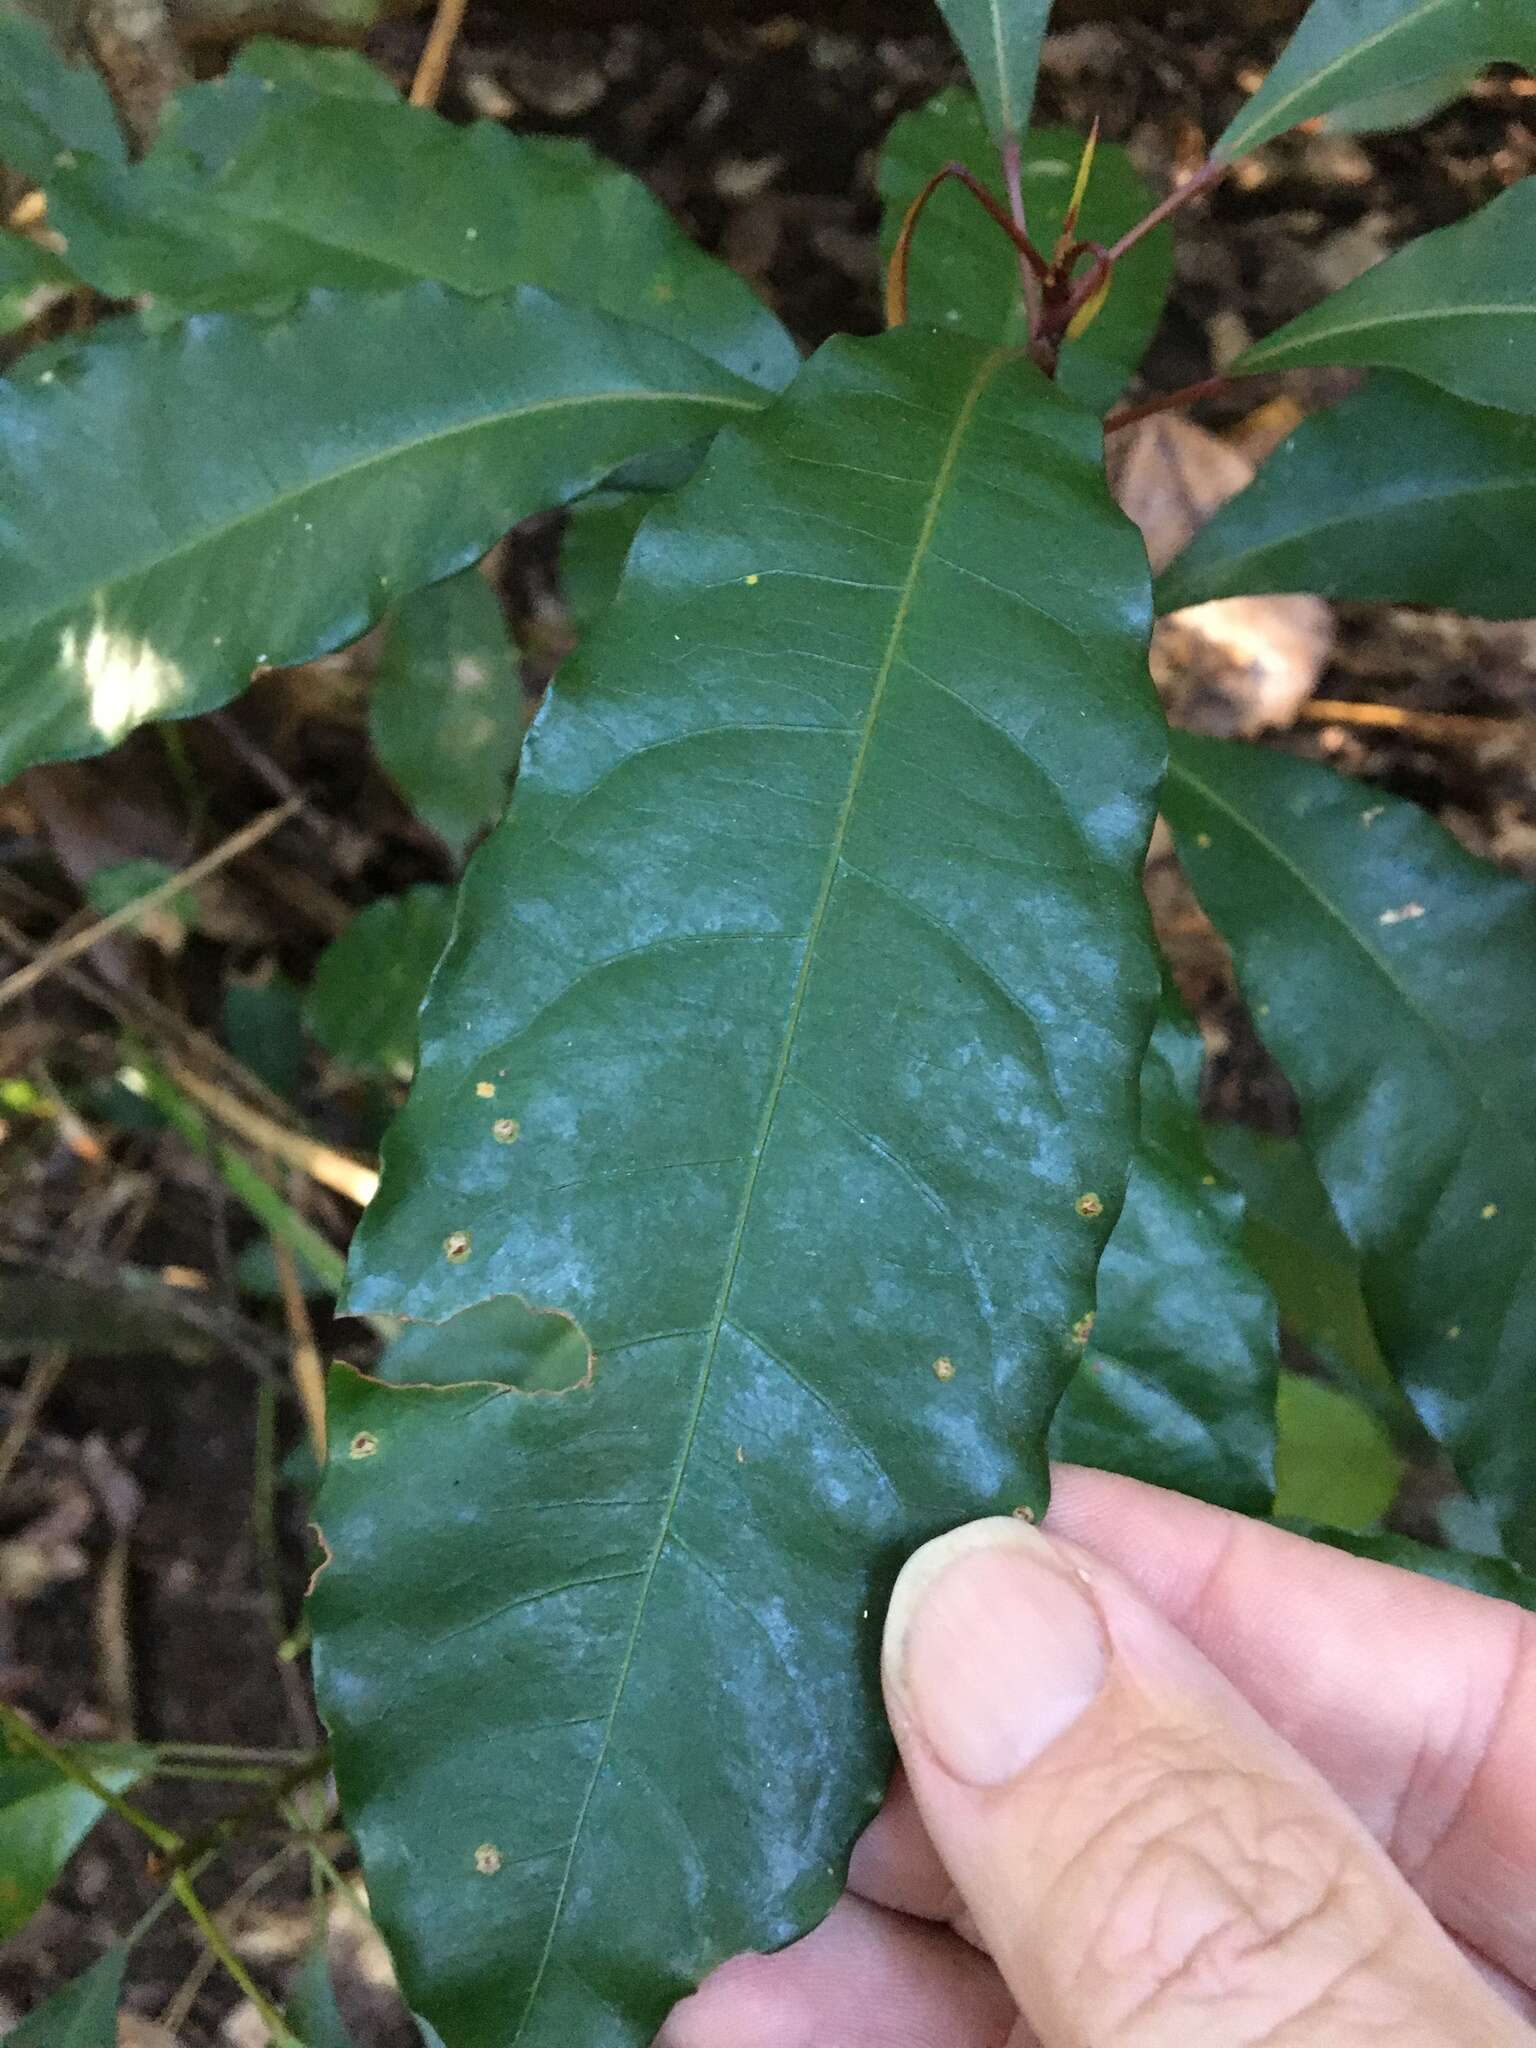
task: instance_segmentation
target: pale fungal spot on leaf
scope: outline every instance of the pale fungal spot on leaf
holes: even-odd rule
[[[481,1080],[475,1084],[475,1094],[482,1099],[492,1099],[496,1092],[495,1084],[486,1080]]]
[[[1209,850],[1213,844],[1211,836],[1208,832],[1200,831],[1196,836],[1196,844],[1202,850]]]
[[[1087,1312],[1073,1323],[1071,1333],[1074,1344],[1086,1345],[1094,1329],[1095,1317],[1094,1312]]]
[[[1497,1203],[1489,1202],[1482,1207],[1481,1214],[1481,1219],[1485,1221],[1491,1221],[1500,1213]]]
[[[667,303],[674,297],[674,287],[668,282],[664,280],[658,280],[651,288],[651,296],[657,303]]]
[[[746,1454],[744,1445],[738,1445],[735,1453],[736,1463],[745,1465],[746,1460]]]
[[[1455,1341],[1459,1339],[1461,1335],[1461,1326],[1457,1324],[1453,1324],[1447,1328],[1445,1334],[1447,1339],[1451,1341]]]
[[[1103,1201],[1096,1192],[1088,1191],[1078,1197],[1074,1205],[1078,1214],[1085,1218],[1092,1219],[1103,1215]]]
[[[1378,922],[1383,926],[1394,926],[1401,923],[1418,919],[1425,915],[1424,906],[1417,902],[1410,902],[1403,905],[1385,910],[1379,914]]]
[[[952,1380],[956,1374],[956,1368],[952,1360],[946,1356],[941,1356],[933,1362],[932,1370],[936,1378],[944,1382]]]
[[[474,1852],[474,1867],[479,1874],[486,1876],[494,1875],[501,1869],[503,1861],[502,1853],[495,1843],[486,1842],[478,1846]]]
[[[473,241],[477,239],[479,231],[476,227],[470,227],[465,230],[465,237],[466,241]]]
[[[1383,814],[1386,806],[1378,804],[1367,808],[1360,814],[1362,824],[1368,829],[1377,818]]]
[[[450,1262],[461,1263],[469,1257],[472,1243],[470,1233],[463,1231],[456,1231],[449,1234],[443,1241],[443,1252]]]
[[[492,1126],[492,1135],[498,1143],[510,1145],[517,1139],[520,1129],[518,1122],[511,1117],[503,1117],[495,1120]]]
[[[1217,1185],[1217,1179],[1215,1174],[1211,1173],[1207,1173],[1201,1176],[1201,1183],[1203,1186],[1210,1187]]]
[[[746,576],[745,582],[748,587],[752,587],[758,585],[760,581],[760,575],[754,572]]]
[[[353,1436],[349,1448],[349,1454],[354,1459],[363,1459],[373,1456],[379,1449],[378,1439],[372,1432],[362,1431]]]

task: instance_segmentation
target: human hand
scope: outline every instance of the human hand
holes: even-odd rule
[[[1047,1541],[1020,1522],[979,1522],[923,1547],[903,1569],[886,1624],[884,1690],[904,1769],[853,1857],[848,1893],[821,1928],[780,1955],[736,1958],[672,2013],[656,2048],[1251,2048],[1532,2048],[1536,1977],[1536,1628],[1521,1610],[1343,1554],[1136,1482],[1069,1468],[1058,1472]]]

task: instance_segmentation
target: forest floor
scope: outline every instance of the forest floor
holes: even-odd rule
[[[365,739],[366,660],[345,657],[264,678],[237,706],[162,736],[142,731],[108,761],[40,769],[0,795],[0,970],[8,971],[79,917],[85,881],[104,865],[151,857],[177,865],[294,791],[298,812],[200,895],[196,920],[117,940],[0,1014],[0,1273],[50,1273],[75,1304],[75,1323],[0,1330],[0,1631],[0,1694],[56,1735],[309,1748],[317,1735],[297,1630],[307,1551],[302,1491],[274,1482],[273,1463],[303,1454],[303,1417],[284,1376],[301,1313],[241,1261],[255,1228],[202,1159],[175,1137],[106,1111],[128,1031],[174,1045],[218,1085],[214,1039],[259,1065],[236,1029],[245,993],[306,984],[319,953],[363,904],[418,882],[451,880],[448,858],[369,761]],[[961,75],[942,34],[819,28],[789,12],[749,22],[680,8],[674,27],[650,20],[568,29],[516,27],[490,6],[471,6],[441,108],[580,138],[642,175],[696,236],[753,281],[808,348],[838,329],[879,329],[874,156],[891,121]],[[1143,377],[1149,392],[1189,385],[1404,239],[1459,218],[1536,164],[1536,139],[1518,81],[1493,81],[1411,135],[1290,137],[1179,220],[1176,288]],[[1480,852],[1536,873],[1536,625],[1488,626],[1414,609],[1342,607],[1309,702],[1289,706],[1277,739],[1425,803]],[[1085,127],[1096,115],[1156,187],[1195,161],[1275,53],[1277,34],[1208,28],[1213,9],[1192,6],[1159,25],[1088,23],[1047,42],[1038,118]],[[0,1955],[0,2025],[91,1962],[153,1896],[136,1839],[115,1822],[97,1831],[48,1905]],[[148,2022],[172,2010],[176,2040],[259,2039],[219,1971],[192,1985],[197,1946],[169,1915],[135,1957],[129,2003]],[[564,642],[547,521],[503,550],[503,586],[536,692]],[[349,1154],[368,1155],[393,1099],[295,1046],[298,1104],[310,1132]],[[303,1864],[289,1861],[231,1921],[248,1964],[278,1996],[307,1934]],[[175,1356],[112,1355],[123,1262],[170,1279],[185,1301]],[[341,1936],[341,1997],[358,2043],[388,2048],[413,2038],[367,1946]],[[1240,452],[1263,453],[1288,415],[1274,382],[1205,405],[1199,419]],[[1171,644],[1161,678],[1196,723],[1242,725],[1241,692]],[[1230,1058],[1213,1085],[1228,1109],[1282,1118],[1229,1015]],[[370,53],[398,82],[409,82],[424,31],[414,20],[378,28]],[[343,1247],[355,1209],[310,1181],[294,1184],[309,1221]],[[218,1813],[229,1794],[182,1784],[155,1795],[180,1828]],[[369,1338],[313,1302],[319,1351],[366,1361]],[[229,1861],[211,1903],[260,1873],[275,1845],[257,1839]],[[1221,969],[1195,960],[1220,1050]],[[35,1113],[64,1094],[104,1112]],[[1293,378],[1284,389],[1304,407],[1324,389]]]

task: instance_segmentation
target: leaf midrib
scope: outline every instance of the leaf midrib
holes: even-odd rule
[[[1372,35],[1353,45],[1285,93],[1225,146],[1223,157],[1240,155],[1249,145],[1245,137],[1258,129],[1265,127],[1280,113],[1338,71],[1389,40],[1401,30],[1415,25],[1448,6],[1456,4],[1456,0],[1424,0],[1418,8],[1386,24]]]
[[[1291,857],[1281,845],[1191,769],[1174,758],[1167,771],[1169,780],[1182,780],[1279,866],[1362,956],[1440,1052],[1452,1072],[1462,1077],[1467,1094],[1485,1116],[1493,1116],[1496,1106],[1493,1095],[1485,1093],[1466,1054],[1396,976],[1390,961],[1376,951],[1340,908]]]
[[[1389,313],[1374,314],[1348,322],[1317,326],[1287,342],[1281,333],[1245,352],[1242,364],[1256,368],[1263,363],[1288,354],[1298,345],[1307,348],[1378,328],[1412,323],[1423,324],[1467,318],[1485,318],[1512,315],[1518,317],[1536,316],[1536,301],[1514,301],[1431,306]]]
[[[577,1815],[544,1946],[512,2038],[514,2048],[532,2015],[557,1937],[591,1803],[604,1770],[657,1571],[669,1537],[704,1406],[742,1252],[763,1159],[787,1077],[817,948],[842,860],[843,849],[871,743],[919,581],[966,432],[988,383],[1016,351],[1002,346],[986,355],[961,400],[937,471],[871,691],[870,701],[833,833],[788,1012],[782,1041],[754,1144],[719,1289],[677,1467],[637,1603],[635,1617],[599,1748]]]
[[[499,410],[371,453],[320,478],[304,482],[203,531],[178,546],[133,565],[117,569],[35,617],[12,623],[0,618],[0,644],[68,617],[88,600],[150,574],[208,547],[216,547],[246,526],[263,521],[319,492],[406,456],[524,418],[595,405],[665,403],[709,405],[754,414],[762,409],[762,402],[725,393],[647,389],[603,391],[540,401]]]

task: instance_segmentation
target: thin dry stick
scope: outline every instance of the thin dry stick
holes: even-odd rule
[[[235,1134],[270,1153],[272,1157],[364,1208],[378,1191],[378,1171],[354,1157],[309,1136],[286,1128],[176,1061],[166,1059],[166,1070],[180,1088]]]
[[[445,79],[452,51],[464,19],[466,0],[439,0],[433,22],[410,89],[409,102],[415,106],[435,107]]]
[[[202,881],[269,836],[298,809],[298,801],[293,799],[255,818],[187,868],[74,935],[42,950],[31,962],[0,983],[0,1009],[6,1006],[60,968],[94,948],[107,936]]]
[[[1519,729],[1526,720],[1428,711],[1386,704],[1315,698],[1300,705],[1297,716],[1304,721],[1400,731],[1434,744],[1477,743],[1506,736]]]
[[[186,1978],[159,2015],[158,2026],[174,2040],[180,2040],[182,2028],[205,1982],[218,1963],[212,1949],[205,1946],[200,1952]],[[245,1880],[218,1910],[226,1918],[232,1917],[274,1878],[300,1844],[291,1839]],[[188,1879],[195,1879],[198,1873],[196,1869],[186,1872]],[[173,1897],[168,1891],[163,1897]]]
[[[60,1347],[52,1347],[38,1353],[30,1366],[20,1392],[18,1406],[0,1447],[0,1497],[4,1494],[5,1487],[35,1425],[39,1412],[57,1384],[68,1362],[68,1351]]]
[[[327,1458],[327,1437],[325,1375],[293,1254],[287,1245],[274,1235],[269,1239],[290,1337],[293,1384],[307,1423],[317,1464],[324,1465]]]

